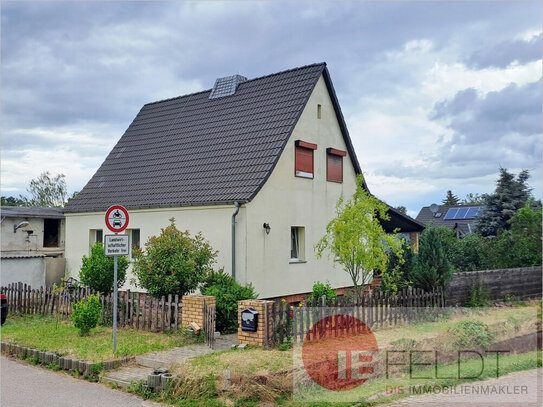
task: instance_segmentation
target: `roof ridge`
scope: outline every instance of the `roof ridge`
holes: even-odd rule
[[[323,68],[327,66],[326,62],[322,62],[318,63],[315,63],[293,68],[288,69],[281,71],[246,80],[241,85],[245,83],[270,77],[307,68],[321,65]],[[173,97],[159,100],[151,102],[144,104],[144,107],[150,105],[161,103],[177,99],[193,96],[198,94],[210,92],[214,88],[210,88],[205,90],[190,93]]]

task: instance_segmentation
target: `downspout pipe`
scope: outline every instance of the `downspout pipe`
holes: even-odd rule
[[[236,245],[235,241],[236,235],[235,218],[239,212],[240,205],[238,201],[234,201],[235,210],[233,214],[232,213],[231,228],[231,238],[232,242],[231,246],[232,252],[232,276],[235,281],[236,279]]]

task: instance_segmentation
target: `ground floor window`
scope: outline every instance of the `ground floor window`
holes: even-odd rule
[[[44,219],[44,236],[43,247],[59,247],[60,239],[60,219]]]
[[[298,226],[292,226],[291,229],[291,247],[290,262],[296,262],[305,261],[305,228]]]
[[[97,242],[103,243],[103,230],[101,229],[91,229],[89,233],[89,244],[91,248],[95,245],[96,241]]]
[[[128,228],[127,233],[130,237],[130,248],[131,246],[130,253],[130,257],[134,259],[133,249],[135,248],[139,249],[141,247],[140,244],[140,229],[129,229]]]

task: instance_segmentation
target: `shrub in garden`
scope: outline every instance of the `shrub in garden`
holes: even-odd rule
[[[447,258],[444,248],[444,243],[442,235],[439,229],[431,226],[424,230],[420,239],[419,252],[417,258],[417,262],[410,276],[413,286],[424,289],[428,291],[439,287],[446,288],[452,277],[452,268]]]
[[[485,307],[489,305],[489,299],[490,293],[483,286],[481,282],[477,282],[476,284],[472,285],[469,289],[468,298],[465,305],[468,307]]]
[[[457,323],[451,330],[454,345],[467,350],[481,347],[486,348],[490,345],[494,336],[488,325],[480,321],[472,320],[465,320]]]
[[[81,336],[87,335],[90,331],[92,329],[96,327],[101,314],[101,306],[98,297],[93,294],[86,299],[84,298],[80,301],[72,304],[72,312],[71,317],[76,328],[79,329]]]
[[[332,289],[330,283],[323,283],[316,281],[313,286],[312,292],[308,299],[309,304],[307,305],[315,306],[319,305],[321,301],[322,296],[326,296],[327,305],[332,305],[337,296],[336,292]]]
[[[80,279],[82,283],[90,288],[103,294],[108,294],[113,291],[114,277],[114,257],[105,257],[103,244],[98,242],[91,248],[91,253],[89,257],[83,256],[82,261],[82,266],[80,272]],[[121,286],[125,283],[126,271],[129,261],[121,255],[118,259],[118,285]]]
[[[257,296],[252,285],[250,284],[243,286],[236,282],[233,277],[225,273],[222,269],[217,272],[213,271],[206,276],[200,289],[201,293],[205,295],[215,296],[216,300],[216,325],[218,330],[222,333],[232,333],[237,331],[238,325],[238,301],[257,298]]]
[[[200,233],[192,237],[188,231],[182,232],[175,227],[175,218],[170,218],[170,225],[162,229],[160,236],[152,236],[145,245],[145,253],[140,249],[133,250],[134,258],[134,272],[139,281],[139,285],[147,290],[150,295],[157,297],[179,294],[181,297],[197,288],[207,274],[212,271],[211,265],[215,262],[216,253]]]
[[[392,295],[396,295],[398,291],[405,289],[410,285],[409,276],[414,267],[416,258],[410,244],[403,240],[402,239],[401,244],[403,253],[401,256],[394,252],[391,252],[388,257],[387,266],[381,277],[382,278],[381,282],[380,289],[385,292]]]

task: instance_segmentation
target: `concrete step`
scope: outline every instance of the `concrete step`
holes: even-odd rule
[[[100,378],[101,381],[111,383],[123,388],[129,387],[131,383],[136,383],[142,380],[146,380],[149,374],[153,373],[154,369],[147,367],[137,365],[139,366],[126,366],[114,371],[108,371],[101,375]]]

